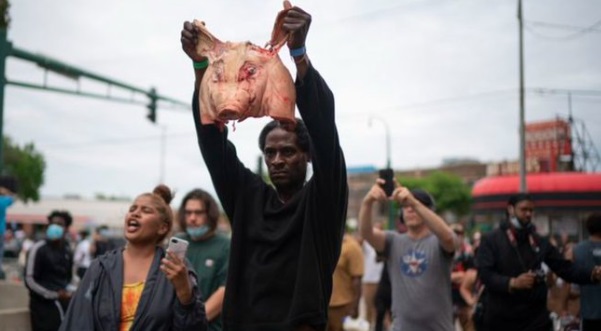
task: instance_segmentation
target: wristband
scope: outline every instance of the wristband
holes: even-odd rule
[[[305,54],[306,53],[306,49],[305,46],[302,46],[302,47],[290,50],[290,55],[293,57],[297,57]]]
[[[208,59],[206,59],[200,62],[195,62],[194,60],[193,65],[194,69],[204,69],[208,67],[209,63]]]

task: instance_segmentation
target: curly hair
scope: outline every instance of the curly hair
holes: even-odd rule
[[[53,218],[57,217],[62,218],[65,222],[65,228],[69,228],[72,223],[73,219],[71,215],[68,211],[64,210],[54,210],[47,216],[47,220],[50,225],[51,223]]]

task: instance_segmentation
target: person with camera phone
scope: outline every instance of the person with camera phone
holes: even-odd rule
[[[363,199],[359,213],[360,231],[361,237],[371,245],[380,256],[384,257],[387,264],[392,291],[392,301],[393,331],[419,331],[423,330],[436,331],[453,331],[451,292],[451,270],[455,251],[459,249],[460,243],[457,236],[443,218],[436,214],[434,198],[426,191],[418,189],[411,190],[396,183],[390,174],[383,173]],[[373,227],[372,220],[374,202],[398,202],[402,207],[402,219],[407,228],[407,232],[402,234],[395,231],[383,231]],[[392,182],[394,189],[389,195],[385,191],[387,182]]]
[[[548,239],[538,235],[532,221],[534,206],[533,200],[528,194],[521,193],[510,196],[507,206],[507,219],[501,222],[498,228],[488,233],[482,238],[476,259],[480,279],[485,286],[486,298],[483,319],[484,330],[541,331],[548,331],[552,329],[552,323],[547,306],[547,296],[548,290],[542,265],[544,263],[561,278],[569,282],[580,284],[588,284],[601,281],[601,269],[597,267],[593,268],[577,265],[565,259],[555,246],[551,245]]]
[[[173,197],[170,190],[166,185],[159,185],[150,193],[143,193],[134,200],[125,216],[124,223],[124,236],[127,242],[124,248],[120,248],[106,253],[94,260],[85,274],[70,304],[61,326],[60,330],[125,330],[130,331],[141,330],[190,330],[207,331],[207,322],[204,305],[198,288],[196,275],[184,258],[187,244],[183,239],[170,239],[166,253],[162,246],[163,241],[171,231],[174,217],[169,203]]]

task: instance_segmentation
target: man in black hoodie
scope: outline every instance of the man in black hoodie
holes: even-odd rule
[[[508,219],[503,221],[498,228],[484,236],[479,247],[476,259],[480,279],[485,286],[486,296],[484,319],[485,330],[540,331],[551,331],[552,325],[547,308],[547,288],[542,267],[543,262],[554,272],[567,281],[580,284],[598,282],[601,278],[601,269],[597,268],[592,269],[578,266],[565,259],[549,241],[537,234],[531,220],[534,210],[533,198],[526,194],[517,194],[510,197],[507,207]]]
[[[325,81],[313,66],[306,53],[305,43],[312,16],[299,7],[291,7],[285,15],[282,28],[289,34],[288,45],[296,67],[296,101],[301,117],[293,128],[273,120],[265,126],[259,136],[259,145],[268,169],[271,186],[243,165],[238,158],[235,146],[229,141],[227,130],[213,124],[203,125],[200,120],[199,86],[205,73],[206,59],[196,53],[199,31],[191,22],[185,22],[181,35],[182,49],[195,63],[196,84],[193,99],[193,111],[199,146],[221,204],[231,223],[232,231],[230,259],[223,310],[224,331],[322,331],[326,327],[328,306],[332,289],[332,274],[338,261],[345,224],[348,193],[345,162],[335,123],[334,96]],[[313,176],[306,182],[308,162],[313,163]]]

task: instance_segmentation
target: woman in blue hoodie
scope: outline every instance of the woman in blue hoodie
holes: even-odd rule
[[[172,198],[170,189],[164,185],[159,185],[150,193],[145,193],[137,197],[130,207],[124,221],[124,235],[127,242],[125,247],[105,254],[92,262],[70,304],[60,330],[119,330],[123,331],[146,330],[198,330],[205,331],[207,327],[204,305],[201,300],[195,273],[181,260],[171,253],[166,253],[160,245],[171,230],[173,223],[173,216],[169,203]]]

